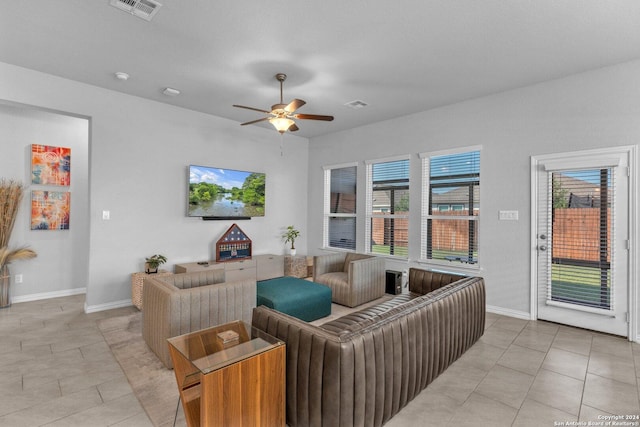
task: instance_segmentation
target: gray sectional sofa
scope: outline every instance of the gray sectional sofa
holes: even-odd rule
[[[484,280],[480,277],[467,277],[412,268],[409,272],[409,293],[400,295],[380,304],[350,314],[319,326],[315,326],[263,306],[254,309],[252,325],[286,342],[287,347],[286,376],[287,401],[286,406],[288,425],[292,427],[303,426],[382,426],[480,338],[484,332],[485,316],[485,295]]]

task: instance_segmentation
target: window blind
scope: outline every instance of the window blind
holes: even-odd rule
[[[355,250],[356,246],[356,210],[357,188],[357,166],[348,166],[326,169],[325,172],[325,221],[324,246],[342,249]]]
[[[613,277],[612,270],[614,254],[612,241],[615,210],[614,203],[615,198],[614,167],[593,169],[560,171],[549,173],[549,180],[548,217],[550,234],[551,262],[546,298],[548,303],[559,302],[607,310],[613,310]]]
[[[425,260],[457,263],[478,264],[478,221],[480,209],[480,150],[442,155],[423,156],[422,163],[423,186],[422,191],[421,258]]]
[[[408,158],[399,160],[386,161],[369,164],[367,170],[367,199],[366,245],[368,252],[372,253],[404,257],[408,257],[409,183],[410,163]]]

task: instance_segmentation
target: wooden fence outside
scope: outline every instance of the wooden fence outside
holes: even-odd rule
[[[553,237],[553,257],[589,261],[600,261],[599,235],[600,223],[600,213],[599,208],[568,208],[554,210]],[[469,221],[441,220],[433,219],[432,224],[432,248],[436,250],[457,251],[464,252],[468,250],[469,234]],[[375,245],[390,245],[390,218],[377,218],[372,219],[372,240]],[[394,237],[394,244],[398,247],[408,247],[408,219],[397,219],[393,220],[395,228]],[[437,215],[462,216],[467,216],[467,211],[451,211],[447,212],[441,212]],[[474,237],[475,241],[473,247],[477,248],[477,229]],[[611,240],[609,236],[607,244],[609,248]],[[608,215],[609,220],[608,229],[610,230],[610,215]],[[611,254],[609,249],[608,258]]]
[[[600,262],[600,208],[565,208],[565,209],[554,209],[553,234],[553,246],[552,257],[558,258]],[[610,260],[610,245],[611,239],[609,235],[607,237],[607,246],[608,250],[607,259]],[[611,231],[610,224],[610,210],[609,208],[607,229]]]

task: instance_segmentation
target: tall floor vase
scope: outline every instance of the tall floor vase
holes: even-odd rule
[[[0,270],[0,309],[5,308],[10,306],[10,298],[9,294],[10,284],[11,274],[10,276],[9,266],[5,264]]]

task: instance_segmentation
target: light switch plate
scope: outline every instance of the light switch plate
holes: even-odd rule
[[[103,210],[102,215],[102,219],[105,220],[110,220],[110,211],[106,210]]]
[[[502,220],[518,220],[519,218],[519,211],[515,210],[504,210],[499,211],[499,219]]]

